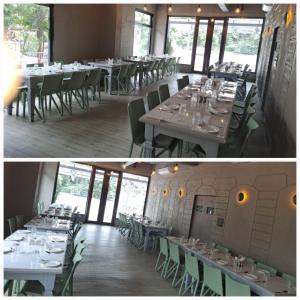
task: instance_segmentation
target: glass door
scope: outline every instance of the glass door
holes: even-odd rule
[[[220,61],[220,56],[221,44],[223,33],[224,20],[215,20],[214,24],[213,25],[213,29],[212,42],[210,54],[210,58],[208,66],[213,65],[211,64],[219,63]]]

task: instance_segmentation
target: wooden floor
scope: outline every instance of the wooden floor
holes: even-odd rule
[[[74,276],[74,296],[173,296],[178,295],[178,289],[172,288],[171,283],[161,278],[159,273],[154,270],[157,254],[151,251],[145,252],[138,250],[127,241],[126,237],[121,236],[115,227],[86,224],[81,230],[79,237],[85,237],[87,247],[84,251],[84,256],[83,260],[78,267]]]
[[[130,101],[139,97],[144,97],[148,91],[156,89],[161,83],[168,83],[171,94],[177,93],[177,88],[176,77],[181,77],[183,74],[178,74],[151,85],[136,92],[136,96],[109,96],[102,93],[102,102],[90,101],[90,107],[89,111],[83,111],[74,102],[74,108],[72,116],[66,114],[62,117],[54,110],[47,112],[45,124],[39,120],[33,123],[21,117],[10,116],[5,113],[4,118],[4,157],[41,158],[55,157],[60,158],[97,158],[120,157],[124,158],[128,157],[131,137],[127,114],[127,105]],[[245,157],[263,157],[268,156],[268,151],[266,140],[266,133],[263,126],[250,140],[250,147],[246,149]],[[135,146],[132,157],[139,157],[140,149]],[[192,81],[200,75],[192,74],[189,79]],[[184,153],[184,157],[193,157],[193,153]]]

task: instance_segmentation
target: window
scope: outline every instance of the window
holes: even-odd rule
[[[69,162],[60,163],[57,179],[56,185],[56,189],[54,197],[54,202],[59,204],[68,205],[73,207],[78,206],[77,211],[81,214],[85,214],[87,201],[87,197],[89,188],[90,178],[92,167],[75,163]]]
[[[233,61],[237,63],[244,64],[248,64],[251,66],[249,68],[254,72],[256,69],[256,64],[259,45],[263,22],[263,19],[256,19],[234,18],[229,18],[228,23],[228,28],[225,49],[224,57],[223,61],[226,62]]]
[[[217,62],[219,62],[219,58],[221,43],[223,28],[224,20],[215,20],[214,25],[213,35],[212,40],[212,44],[210,56],[210,60],[209,65],[211,65]]]
[[[186,64],[191,64],[191,61],[193,44],[195,25],[196,18],[192,17],[169,17],[168,22],[168,28],[165,52],[170,55],[181,58],[179,63]]]
[[[123,177],[122,182],[118,207],[117,213],[117,217],[118,217],[119,212],[131,214],[134,213],[138,215],[142,215],[145,203],[146,196],[148,184],[148,177],[146,177],[125,173],[123,173]]]
[[[136,56],[144,56],[149,54],[150,52],[151,43],[152,21],[152,15],[150,14],[141,12],[136,10],[135,13],[135,19],[134,36],[133,55]]]
[[[5,39],[10,49],[16,53],[16,58],[19,64],[23,65],[31,63],[48,63],[49,55],[49,23],[50,7],[36,4],[4,4],[4,31]]]
[[[195,57],[194,70],[198,71],[202,71],[203,69],[205,50],[206,40],[207,36],[208,20],[200,20],[199,22],[198,35],[197,44],[196,53]]]

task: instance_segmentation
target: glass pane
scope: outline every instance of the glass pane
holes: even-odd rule
[[[123,213],[132,214],[134,213],[138,215],[142,215],[146,198],[146,195],[148,183],[148,179],[149,178],[126,173],[123,173],[123,175],[119,200],[117,213],[117,217],[119,216],[119,212]]]
[[[195,25],[195,18],[187,17],[169,17],[168,31],[166,49],[166,53],[173,56],[181,58],[179,63],[186,64],[191,64],[191,60],[193,41]]]
[[[150,42],[151,28],[139,24],[135,24],[133,53],[134,56],[144,56],[149,54],[150,46]]]
[[[244,19],[230,18],[229,20],[228,29],[225,48],[224,58],[224,62],[234,61],[234,62],[242,64],[249,64],[252,71],[255,71],[257,56],[262,26],[263,20],[261,19]]]
[[[100,201],[102,190],[104,174],[104,171],[100,170],[96,170],[95,178],[94,183],[92,197],[89,211],[88,220],[91,221],[97,221],[98,217],[99,210],[100,206]]]
[[[223,26],[224,21],[222,20],[215,20],[214,25],[213,35],[212,40],[212,46],[211,50],[209,66],[219,61],[219,59],[220,49],[222,36]]]
[[[135,22],[138,23],[142,23],[147,25],[151,25],[151,16],[148,14],[147,14],[140,12],[136,11],[135,14]]]
[[[17,63],[23,65],[31,63],[48,63],[49,35],[48,36],[49,28],[49,9],[48,7],[35,4],[4,4],[4,30],[5,38],[10,49],[16,53]]]
[[[86,208],[87,198],[92,167],[75,163],[69,162],[61,162],[59,168],[59,172],[58,172],[56,188],[55,195],[55,202],[61,204],[65,205],[69,205],[73,207],[78,206],[77,210],[81,214],[85,214]]]
[[[118,181],[118,175],[115,174],[110,176],[108,192],[106,202],[103,221],[105,223],[111,223],[112,221],[113,212],[116,194],[117,187]]]
[[[205,50],[206,36],[207,34],[208,20],[200,20],[199,27],[199,29],[197,41],[197,46],[196,50],[195,63],[194,70],[198,71],[202,71],[203,69],[204,56]]]

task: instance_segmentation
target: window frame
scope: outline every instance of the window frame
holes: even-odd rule
[[[183,64],[179,62],[180,65],[185,66],[190,66],[193,73],[204,73],[202,72],[194,70],[194,66],[195,58],[197,43],[199,24],[201,20],[209,19],[208,20],[207,38],[205,46],[205,52],[207,51],[207,47],[210,47],[209,52],[204,58],[204,66],[209,63],[212,39],[212,36],[209,36],[209,32],[213,32],[214,26],[214,22],[209,21],[213,18],[215,20],[224,20],[221,40],[219,58],[219,60],[222,64],[224,57],[225,49],[227,37],[229,21],[230,18],[239,19],[258,19],[262,20],[262,24],[257,54],[256,61],[255,70],[250,72],[255,75],[259,61],[262,39],[262,34],[264,29],[265,21],[265,17],[244,17],[233,15],[221,17],[216,17],[212,16],[208,17],[180,15],[171,15],[167,14],[166,27],[164,43],[164,54],[168,54],[166,53],[169,25],[169,18],[171,17],[192,18],[196,19],[194,31],[193,45],[191,61],[191,64]],[[205,66],[203,69],[205,73]]]
[[[146,12],[140,9],[136,8],[135,9],[134,16],[136,12],[142,13],[150,16],[150,25],[143,23],[134,21],[134,30],[135,32],[135,27],[137,24],[145,27],[150,28],[149,46],[148,49],[148,56],[151,53],[152,45],[153,26],[153,20],[154,14],[149,12]],[[133,40],[133,46],[134,44],[134,38]]]

